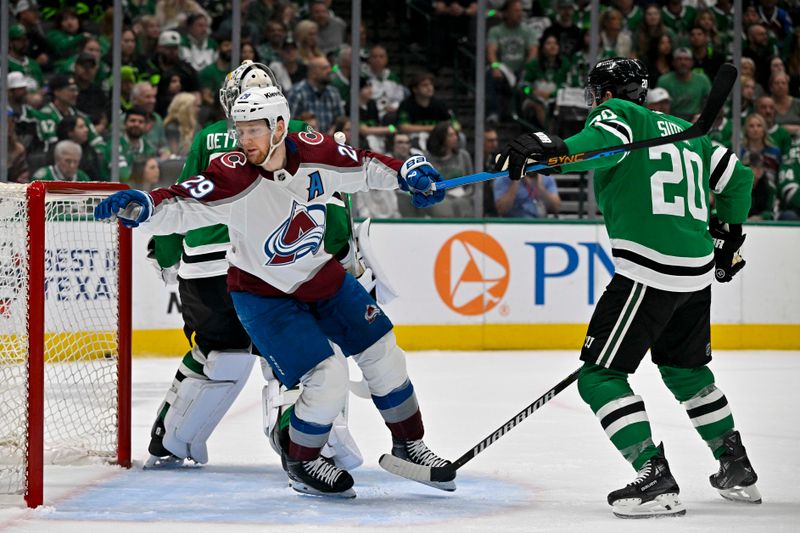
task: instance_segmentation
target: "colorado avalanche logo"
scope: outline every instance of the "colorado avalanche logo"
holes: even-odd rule
[[[291,264],[308,254],[313,254],[318,251],[323,241],[324,233],[325,205],[313,205],[305,206],[294,202],[289,216],[267,239],[264,246],[264,251],[268,258],[266,266],[281,266]]]
[[[381,309],[373,304],[367,304],[366,309],[364,317],[366,321],[370,324],[374,323],[374,322],[381,313]]]

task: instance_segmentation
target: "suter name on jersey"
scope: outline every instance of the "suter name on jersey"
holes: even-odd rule
[[[706,136],[682,142],[628,152],[618,155],[565,165],[564,172],[595,169],[594,190],[608,229],[616,271],[634,280],[663,290],[694,291],[709,285],[714,277],[713,244],[707,228],[710,212],[709,192],[715,193],[717,210],[723,220],[739,223],[746,219],[749,206],[750,171],[739,162],[727,148],[713,146]],[[564,141],[572,154],[604,147],[612,148],[622,144],[669,135],[690,127],[690,123],[669,115],[653,120],[655,112],[629,101],[613,98],[596,107],[589,115],[586,129]],[[646,218],[650,224],[640,224]]]

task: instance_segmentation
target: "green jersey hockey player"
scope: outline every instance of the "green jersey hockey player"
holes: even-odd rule
[[[148,256],[166,282],[178,282],[185,333],[192,347],[183,358],[151,431],[150,455],[145,467],[177,466],[187,458],[199,463],[207,463],[206,441],[238,395],[250,374],[255,359],[250,351],[251,341],[238,319],[226,287],[228,264],[226,256],[230,243],[227,227],[222,224],[190,230],[184,235],[156,236],[148,244]],[[238,147],[235,133],[225,119],[207,126],[195,138],[177,183],[181,183],[202,173],[212,160]],[[229,74],[220,93],[220,101],[227,115],[240,92],[256,87],[278,86],[269,67],[246,60],[241,66]],[[335,256],[345,254],[350,234],[349,216],[341,200],[334,199],[326,205],[328,230],[324,239],[325,249]],[[345,468],[354,468],[361,464],[361,457],[343,418],[336,421],[333,440],[337,446],[327,447],[324,452]],[[261,365],[268,383],[265,387],[265,418],[270,424],[265,433],[278,423],[277,412],[289,412],[279,408],[291,404],[297,395],[297,391],[287,391],[278,385],[268,366]],[[290,120],[289,132],[311,131],[303,121]]]
[[[711,361],[710,312],[712,278],[726,283],[745,265],[737,253],[744,239],[741,228],[749,209],[753,175],[727,147],[714,147],[707,136],[562,166],[564,171],[594,170],[594,191],[610,237],[615,273],[594,311],[580,356],[584,363],[578,381],[579,392],[597,416],[609,439],[639,473],[633,483],[609,494],[608,501],[617,517],[638,517],[685,514],[678,487],[665,458],[663,445],[655,446],[643,400],[631,390],[628,380],[648,351],[674,397],[683,404],[694,427],[719,461],[719,471],[709,479],[724,498],[760,504],[761,497],[755,485],[757,478],[745,452],[726,399],[707,364]],[[586,90],[587,104],[591,109],[584,130],[565,140],[539,133],[527,133],[513,140],[497,159],[498,168],[508,169],[511,179],[520,179],[527,161],[540,161],[602,147],[613,147],[684,131],[691,123],[647,109],[642,105],[648,89],[646,68],[639,60],[614,58],[599,62],[588,75]],[[710,219],[710,195],[713,191],[718,219]]]

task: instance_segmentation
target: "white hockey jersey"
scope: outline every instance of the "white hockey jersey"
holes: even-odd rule
[[[152,217],[140,228],[155,234],[181,233],[194,228],[220,223],[228,226],[232,245],[227,257],[231,265],[228,274],[228,288],[232,291],[240,290],[268,296],[290,295],[308,301],[330,297],[339,289],[344,272],[340,263],[324,250],[323,240],[326,224],[326,203],[335,192],[351,193],[373,189],[393,189],[398,187],[398,172],[403,162],[393,158],[339,144],[330,137],[316,132],[290,133],[286,140],[287,162],[283,170],[270,172],[248,162],[242,151],[229,152],[214,160],[202,174],[167,188],[160,188],[151,192],[155,207]]]

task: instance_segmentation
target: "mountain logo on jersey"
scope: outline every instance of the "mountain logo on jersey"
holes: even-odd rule
[[[508,288],[510,271],[508,259],[501,245],[491,235],[478,231],[464,231],[453,236],[445,242],[438,254],[435,263],[434,278],[437,291],[443,302],[456,313],[473,316],[485,313],[497,306]]]
[[[366,321],[371,325],[381,313],[381,309],[377,306],[373,304],[367,304],[365,313],[364,317]]]
[[[304,205],[294,201],[288,217],[267,239],[264,245],[264,250],[268,260],[265,266],[280,266],[289,265],[308,254],[315,254],[319,249],[323,241],[325,226],[325,205]]]

